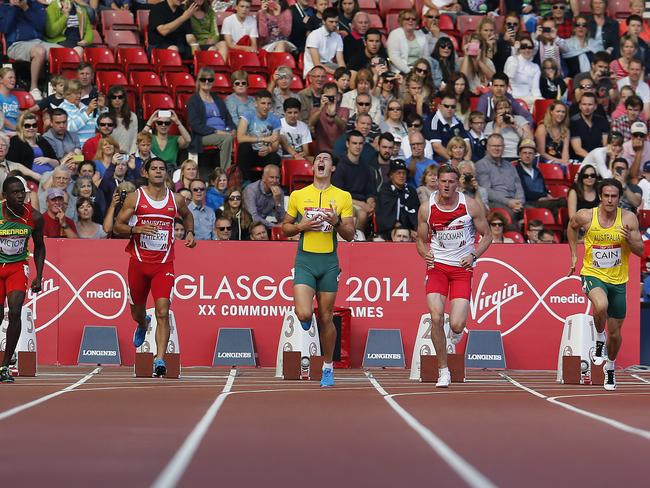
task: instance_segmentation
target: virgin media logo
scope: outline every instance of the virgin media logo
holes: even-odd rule
[[[530,265],[524,274],[506,262],[493,258],[482,258],[478,260],[481,272],[475,272],[474,281],[474,292],[470,302],[470,313],[473,320],[467,328],[500,330],[503,337],[526,323],[536,321],[549,321],[549,316],[563,324],[566,316],[578,313],[588,313],[591,305],[581,292],[580,278],[576,276],[567,277],[556,272],[554,281],[548,284],[549,274],[556,266],[541,267]]]

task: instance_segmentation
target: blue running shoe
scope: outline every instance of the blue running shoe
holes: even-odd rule
[[[133,343],[136,348],[140,347],[144,343],[147,330],[151,321],[151,317],[146,315],[146,319],[147,327],[143,328],[137,326],[134,332],[133,339]]]
[[[161,377],[166,375],[166,365],[164,360],[157,357],[154,361],[153,365],[154,369],[154,376]]]
[[[327,368],[322,371],[322,377],[320,382],[320,386],[323,387],[331,387],[335,386],[334,376],[332,368]]]

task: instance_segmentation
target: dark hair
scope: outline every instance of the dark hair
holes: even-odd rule
[[[462,112],[467,112],[471,106],[471,94],[468,80],[465,74],[461,72],[453,72],[450,76],[445,88],[441,94],[444,97],[450,97],[456,100],[460,105]],[[455,82],[461,79],[465,81],[465,90],[457,97],[455,93]]]
[[[548,229],[543,229],[539,231],[538,232],[538,240],[541,240],[541,237],[544,236],[549,235],[554,239],[555,239],[555,235],[554,232]],[[530,226],[530,221],[529,224]]]
[[[322,18],[323,22],[330,18],[336,18],[340,15],[335,7],[329,7],[324,10],[322,14]]]
[[[263,98],[268,98],[272,99],[273,97],[271,93],[267,90],[261,90],[257,92],[256,93],[254,97],[257,100],[259,100]]]
[[[625,164],[625,166],[629,168],[629,163],[626,158],[622,157],[618,157],[613,160],[611,165],[612,167],[617,163],[621,163]]]
[[[412,112],[408,113],[404,121],[405,121],[408,127],[410,127],[416,122],[423,122],[423,118],[416,112]]]
[[[605,62],[609,64],[611,60],[611,57],[609,53],[605,51],[599,51],[594,54],[591,61],[592,66],[598,62]]]
[[[641,98],[639,96],[635,95],[630,95],[626,100],[624,104],[625,108],[632,107],[644,108],[643,107],[643,102]]]
[[[334,71],[333,76],[335,80],[339,80],[342,76],[347,75],[351,78],[351,72],[348,68],[344,67],[339,67]]]
[[[167,171],[167,164],[163,159],[156,157],[154,157],[149,160],[145,162],[143,166],[146,173],[147,172],[148,172],[150,168],[152,163],[158,161],[164,163],[165,171]]]
[[[538,227],[543,227],[544,225],[542,221],[537,219],[533,219],[528,222],[528,228],[529,230],[531,226]]]
[[[283,103],[283,110],[285,111],[292,108],[295,109],[301,110],[301,103],[299,100],[292,97],[288,97]]]
[[[92,64],[83,61],[79,63],[76,69],[78,70],[76,71],[80,71],[86,68],[91,68],[91,71],[94,71]]]
[[[608,133],[607,139],[607,143],[610,144],[618,144],[622,145],[624,141],[624,137],[621,133],[617,131],[613,131],[613,132]]]
[[[384,140],[394,143],[395,141],[394,135],[389,132],[384,132],[382,133],[381,133],[378,139],[378,145],[381,144],[381,141]]]
[[[63,116],[61,115],[68,117],[68,116],[67,112],[63,109],[57,107],[51,110],[51,117],[58,116]]]
[[[450,38],[444,37],[440,37],[436,43],[430,56],[438,61],[442,74],[443,80],[447,83],[451,76],[456,70],[456,55],[453,43]],[[451,44],[451,50],[448,58],[441,58],[440,53],[441,45],[447,45]]]
[[[619,197],[623,195],[623,187],[620,181],[613,178],[606,178],[599,182],[597,186],[597,192],[599,197],[602,197],[602,192],[605,186],[613,186],[617,188],[619,193]]]
[[[353,131],[349,131],[346,136],[346,141],[351,141],[349,140],[353,137],[360,137],[364,139],[365,142],[365,138],[362,133],[357,130],[351,130]]]
[[[98,116],[97,121],[96,120],[97,129],[99,129],[100,121],[101,120],[105,119],[109,119],[113,125],[114,128],[116,125],[116,121],[115,117],[108,112],[104,112]]]
[[[589,98],[593,98],[595,104],[597,101],[597,99],[595,94],[591,92],[587,92],[583,94],[580,101],[582,101],[585,97]]]
[[[584,173],[589,169],[593,171],[596,175],[596,179],[595,183],[598,184],[601,178],[598,172],[594,166],[590,164],[586,164],[580,168],[575,181],[572,187],[576,193],[579,200],[584,200],[584,187],[583,183],[584,177]]]
[[[259,226],[263,226],[265,229],[266,232],[266,227],[264,223],[262,221],[258,220],[254,221],[248,226],[249,235],[250,234],[252,234],[254,228],[258,227]],[[267,234],[268,236],[268,232],[267,230]]]
[[[83,166],[86,165],[91,165],[93,169],[93,173],[97,171],[96,163],[92,160],[84,160],[80,162],[79,161],[78,170]]]
[[[323,87],[323,92],[326,90],[333,89],[337,91],[338,94],[338,86],[333,82],[327,82]]]
[[[503,72],[496,72],[493,77],[492,80],[493,83],[495,79],[496,80],[501,80],[505,82],[507,86],[509,83],[509,79],[508,75]]]
[[[131,111],[126,98],[127,94],[126,89],[121,85],[114,85],[109,88],[106,97],[107,98],[108,112],[115,120],[115,122],[117,118],[122,118],[122,123],[128,131],[131,120]],[[117,93],[124,93],[124,102],[121,108],[118,113],[113,107],[111,102],[112,96]]]
[[[365,39],[367,39],[368,35],[377,35],[381,37],[382,35],[381,31],[379,29],[375,28],[369,28],[366,33],[365,35]]]
[[[452,173],[456,175],[459,180],[460,178],[460,174],[458,170],[452,166],[448,164],[443,164],[438,168],[437,175],[439,179],[441,175],[446,174],[448,174],[446,173],[453,174]]]
[[[625,21],[626,25],[629,26],[632,21],[637,21],[643,24],[643,19],[641,16],[634,14],[632,14],[628,16]]]
[[[87,197],[80,197],[82,196],[78,197],[77,198],[75,205],[75,209],[79,209],[82,204],[86,203],[90,204],[94,211],[94,208],[93,203],[91,199]]]
[[[14,176],[8,176],[4,181],[2,187],[2,192],[6,194],[8,190],[10,185],[13,184],[17,183],[21,185],[24,189],[24,185],[23,183],[18,177]]]

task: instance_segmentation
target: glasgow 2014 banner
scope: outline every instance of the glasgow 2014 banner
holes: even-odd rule
[[[283,314],[292,307],[292,277],[296,242],[200,242],[192,251],[177,243],[175,295],[172,304],[177,324],[183,366],[211,365],[218,331],[222,327],[252,328],[261,366],[274,366]],[[499,330],[503,338],[508,367],[518,369],[552,369],[556,367],[558,350],[565,317],[577,313],[590,313],[590,306],[582,292],[578,276],[567,277],[570,249],[565,245],[506,245],[494,245],[479,261],[474,271],[469,330]],[[131,340],[134,325],[129,312],[126,276],[128,256],[124,251],[125,241],[115,240],[101,241],[48,239],[43,292],[35,296],[29,294],[26,305],[32,309],[36,324],[39,364],[75,364],[84,325],[111,325],[117,327],[123,364],[132,364],[135,355]],[[339,245],[341,272],[337,305],[352,309],[351,361],[353,367],[360,367],[367,333],[370,328],[401,328],[405,351],[409,362],[421,314],[427,312],[424,291],[425,266],[412,243],[344,243]],[[628,316],[623,329],[624,342],[617,364],[625,366],[639,362],[639,297],[638,258],[630,261],[632,279],[628,284]]]

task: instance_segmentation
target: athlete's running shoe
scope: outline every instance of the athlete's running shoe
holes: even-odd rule
[[[333,372],[333,368],[327,368],[322,371],[322,375],[320,383],[321,388],[322,387],[331,387],[335,386],[334,376]]]
[[[603,354],[605,342],[601,341],[596,341],[596,346],[591,358],[593,362],[596,366],[600,366],[605,362],[606,358],[604,354]]]
[[[147,330],[151,321],[151,317],[147,315],[146,320],[147,327],[142,328],[138,325],[134,332],[133,339],[133,343],[136,348],[140,347],[144,343]]]
[[[9,367],[5,366],[4,367],[0,367],[0,383],[14,383],[14,379],[12,373],[9,368]]]
[[[450,332],[450,343],[454,345],[458,344],[458,343],[462,340],[464,331],[457,333],[452,330]]]
[[[449,370],[442,372],[439,373],[439,377],[437,382],[436,384],[436,388],[447,388],[451,382],[451,376]]]
[[[605,372],[604,389],[610,391],[612,391],[616,389],[615,369],[609,370],[605,369],[604,372]]]
[[[159,358],[156,358],[153,363],[154,369],[154,376],[161,377],[166,375],[166,365],[164,360]]]

